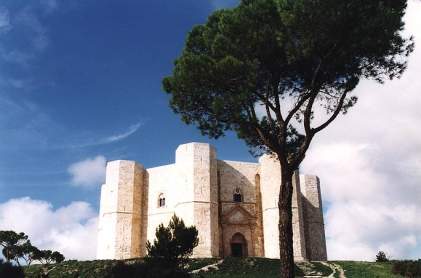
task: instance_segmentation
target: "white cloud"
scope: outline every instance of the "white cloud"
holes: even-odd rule
[[[42,249],[49,249],[59,251],[65,255],[66,259],[95,259],[97,228],[97,214],[88,203],[82,202],[73,202],[67,206],[54,209],[50,203],[25,197],[26,198],[12,199],[0,205],[0,230],[13,230],[17,232],[23,232],[28,235],[34,245]]]
[[[338,119],[316,138],[303,164],[302,171],[308,173],[315,173],[321,177],[323,195],[327,212],[325,216],[328,253],[329,259],[358,259],[373,260],[377,251],[383,250],[395,258],[412,258],[421,257],[421,131],[420,127],[421,113],[421,35],[421,19],[419,15],[421,11],[421,2],[410,1],[406,17],[407,33],[415,35],[416,51],[410,56],[408,69],[402,78],[382,85],[367,81],[362,82],[356,90],[359,100],[356,106],[350,110],[349,114]]]
[[[116,142],[121,140],[125,139],[133,134],[139,130],[139,129],[142,125],[143,124],[139,122],[129,127],[127,131],[120,134],[113,135],[102,140],[99,141],[104,143],[104,144]]]
[[[99,155],[94,158],[88,158],[84,160],[74,163],[69,166],[68,171],[72,178],[71,182],[73,186],[90,187],[94,187],[98,186],[105,181],[105,174],[106,160],[104,156]]]
[[[74,144],[66,147],[75,148],[79,148],[96,146],[109,144],[113,143],[118,142],[127,138],[134,134],[143,126],[143,122],[137,122],[137,123],[128,127],[126,131],[120,133],[105,137],[96,139],[97,140],[91,140],[81,143]]]

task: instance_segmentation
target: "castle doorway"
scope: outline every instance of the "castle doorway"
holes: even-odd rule
[[[240,233],[235,233],[237,234],[234,234],[231,240],[231,256],[236,257],[247,257],[247,242],[244,236]]]

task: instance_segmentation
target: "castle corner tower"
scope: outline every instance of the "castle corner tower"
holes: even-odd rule
[[[124,259],[128,258],[139,257],[144,254],[145,245],[141,242],[142,200],[142,196],[144,172],[143,166],[133,161],[118,160],[107,163],[106,172],[106,182],[101,189],[101,197],[99,221],[97,255],[98,259]]]

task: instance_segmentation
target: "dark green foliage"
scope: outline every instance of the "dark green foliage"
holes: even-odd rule
[[[98,261],[79,261],[71,260],[69,261],[65,261],[59,264],[50,265],[46,265],[34,264],[28,267],[24,267],[26,277],[31,278],[39,278],[42,273],[49,272],[48,277],[51,278],[111,278],[112,273],[112,269],[117,263],[117,261],[104,260]]]
[[[393,264],[392,271],[394,274],[398,274],[407,277],[421,277],[421,259],[420,259],[416,261],[409,261],[411,260],[403,261],[394,261]]]
[[[0,277],[11,278],[22,278],[24,277],[24,273],[21,267],[12,265],[10,262],[3,262],[2,258],[1,260],[0,258]]]
[[[3,247],[2,252],[7,261],[10,262],[11,260],[15,261],[18,265],[20,264],[19,259],[26,253],[24,252],[30,251],[29,248],[31,244],[28,238],[28,236],[23,233],[17,233],[13,231],[0,231],[0,246]]]
[[[388,262],[389,260],[385,253],[386,252],[381,251],[380,250],[376,256],[376,262]]]
[[[147,270],[144,263],[126,263],[122,261],[119,261],[111,270],[111,274],[108,278],[115,278],[144,277],[148,277],[144,274],[146,274]]]
[[[35,260],[39,250],[38,248],[32,245],[30,241],[26,242],[28,243],[23,244],[20,248],[19,257],[23,259],[27,265],[29,265]]]
[[[42,273],[48,272],[48,277],[51,278],[180,278],[189,277],[187,273],[183,271],[169,270],[162,266],[157,265],[153,266],[139,259],[132,260],[126,260],[122,261],[110,260],[86,261],[78,261],[72,260],[52,265],[41,265],[35,264],[28,267],[24,267],[26,277],[31,278],[39,278]]]
[[[56,251],[46,250],[38,250],[38,249],[34,252],[34,256],[33,258],[38,261],[42,264],[48,264],[57,263],[61,263],[65,259],[63,255],[60,253]]]
[[[317,102],[325,108],[327,113],[332,114],[337,110],[344,112],[356,102],[356,98],[348,93],[358,85],[360,78],[369,78],[381,82],[401,75],[406,65],[406,57],[413,49],[412,41],[402,38],[400,32],[404,25],[402,19],[406,6],[406,0],[346,0],[243,0],[237,8],[218,11],[211,15],[206,24],[196,26],[189,34],[182,55],[176,60],[173,74],[163,80],[164,90],[171,94],[171,106],[187,124],[196,124],[204,134],[217,138],[232,129],[253,148],[278,153],[282,150],[300,163],[299,150],[305,150],[305,138],[318,131],[317,128],[307,130],[307,134],[300,134],[291,123],[294,118],[312,120],[312,105]],[[290,97],[297,109],[282,111],[280,103]],[[255,116],[255,107],[261,103],[268,112],[261,118]],[[309,114],[304,112],[309,106]]]
[[[153,243],[147,242],[147,248],[148,254],[145,259],[147,263],[162,265],[166,265],[172,268],[177,268],[184,269],[189,257],[193,254],[193,250],[198,244],[198,231],[194,226],[186,227],[183,220],[174,215],[170,221],[168,226],[164,228],[163,224],[160,224],[155,233],[156,238]]]
[[[64,261],[64,257],[60,252],[48,250],[36,250],[34,254],[34,259],[38,261],[42,264],[48,264],[57,263],[62,263],[60,262]]]
[[[29,265],[34,261],[38,261],[43,264],[59,263],[64,261],[65,257],[60,253],[56,251],[46,250],[39,250],[37,247],[33,246],[28,238],[28,236],[23,233],[17,233],[13,231],[0,231],[0,246],[3,247],[2,252],[7,261],[13,260],[16,264],[20,265],[20,260],[24,260],[27,265]]]
[[[186,271],[175,268],[169,268],[164,265],[157,264],[148,262],[127,262],[119,261],[116,265],[112,267],[111,272],[109,278],[135,278],[139,277],[146,278],[185,278],[190,277]]]

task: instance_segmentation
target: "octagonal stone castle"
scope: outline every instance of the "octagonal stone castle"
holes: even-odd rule
[[[134,161],[119,160],[108,162],[106,172],[106,183],[102,185],[100,206],[97,259],[125,259],[146,256],[146,241],[153,241],[156,227],[161,223],[167,224],[174,213],[183,219],[186,225],[195,225],[199,232],[199,244],[194,250],[194,257],[252,256],[274,258],[279,258],[278,229],[278,213],[277,202],[281,177],[279,163],[269,156],[265,155],[260,158],[258,163],[218,160],[215,149],[207,143],[189,143],[178,146],[174,164],[146,169],[140,164]],[[293,214],[294,254],[295,260],[327,260],[323,215],[319,180],[316,176],[300,175],[297,172],[294,176],[294,191],[292,205]]]

